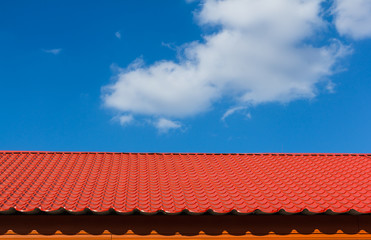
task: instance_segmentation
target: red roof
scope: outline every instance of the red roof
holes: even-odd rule
[[[130,213],[137,211],[144,213],[154,213],[161,211],[168,213],[203,213],[207,212],[218,213],[350,213],[371,213],[371,183],[370,179],[371,155],[367,154],[180,154],[116,153],[38,152],[0,152],[0,212],[11,213],[16,211],[36,213],[40,211],[57,213],[63,211],[84,213],[89,210],[93,212],[109,212]]]

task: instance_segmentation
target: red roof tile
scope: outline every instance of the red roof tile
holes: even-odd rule
[[[161,211],[168,213],[178,213],[184,211],[192,213],[203,213],[207,211],[215,213],[278,213],[371,213],[371,155],[367,154],[153,154],[131,153],[81,153],[59,152],[0,152],[0,211],[8,213],[13,211],[28,212],[36,212],[40,211],[55,212],[61,211],[76,212],[86,211],[99,212],[115,211],[121,213],[130,213],[135,210],[145,213],[154,213]]]

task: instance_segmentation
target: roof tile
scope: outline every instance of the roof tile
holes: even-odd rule
[[[145,213],[154,213],[161,210],[167,213],[178,213],[186,210],[193,213],[203,213],[210,210],[216,213],[227,213],[233,210],[239,213],[251,213],[257,210],[266,213],[276,213],[282,210],[291,213],[297,213],[307,210],[314,213],[323,213],[330,210],[336,213],[355,212],[367,214],[371,213],[370,199],[371,195],[371,155],[367,154],[176,154],[138,153],[94,153],[72,152],[20,152],[2,151],[0,155],[0,211],[5,212],[12,209],[22,212],[29,212],[37,209],[48,212],[64,209],[70,212],[80,212],[88,209],[93,212],[106,212],[112,209],[121,213],[129,213],[136,209]]]

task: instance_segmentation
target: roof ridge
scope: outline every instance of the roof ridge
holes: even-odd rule
[[[251,155],[260,156],[264,155],[269,156],[366,156],[371,157],[371,153],[213,153],[191,152],[110,152],[88,151],[26,151],[4,150],[0,150],[0,153],[13,154],[53,154],[112,154],[147,155]]]

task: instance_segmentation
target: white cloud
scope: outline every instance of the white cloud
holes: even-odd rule
[[[337,29],[340,34],[349,36],[355,39],[362,39],[371,37],[371,0],[335,0],[334,5],[333,13],[335,14],[335,24]]]
[[[106,107],[112,108],[124,113],[142,115],[151,117],[178,118],[193,116],[212,109],[217,104],[225,100],[236,106],[242,107],[270,102],[287,102],[302,98],[312,98],[316,96],[318,84],[333,74],[338,60],[349,52],[339,41],[331,41],[327,44],[311,44],[311,40],[316,38],[319,33],[325,30],[328,23],[323,20],[322,15],[321,0],[223,0],[205,0],[196,17],[201,26],[216,26],[219,30],[215,33],[204,36],[203,41],[189,43],[184,45],[178,61],[160,61],[148,66],[138,60],[132,65],[125,69],[121,69],[117,75],[114,83],[104,88],[103,100]],[[232,108],[223,115],[224,119],[233,112]]]
[[[127,126],[133,123],[134,121],[134,119],[133,115],[129,114],[125,114],[123,115],[119,115],[115,116],[110,120],[113,122],[117,122],[122,126]]]
[[[158,129],[160,133],[166,133],[170,130],[173,129],[177,129],[181,127],[181,126],[182,125],[177,122],[169,120],[164,118],[159,118],[154,124],[154,126]]]
[[[121,39],[121,34],[118,30],[116,33],[115,31],[115,36],[119,39]]]
[[[239,107],[234,107],[227,110],[223,115],[221,119],[223,121],[225,121],[226,118],[235,113],[238,111],[240,111],[245,109],[248,107],[242,106],[237,106]]]
[[[119,116],[118,119],[120,123],[121,126],[125,126],[133,122],[134,119],[132,115],[121,115],[123,116]]]
[[[63,50],[60,48],[56,48],[58,49],[42,49],[43,52],[48,53],[55,55],[57,55]]]

